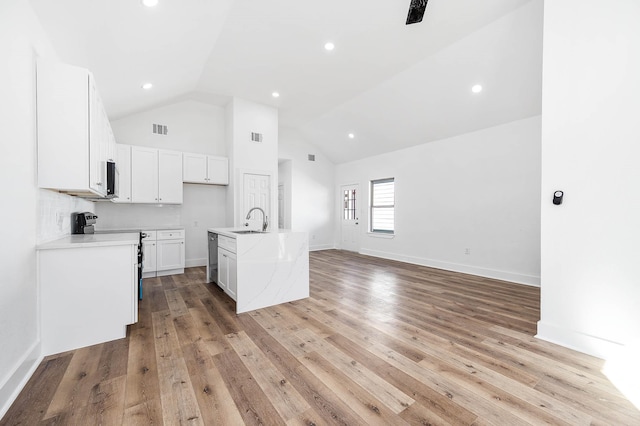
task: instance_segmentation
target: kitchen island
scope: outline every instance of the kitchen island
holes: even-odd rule
[[[301,299],[309,297],[309,271],[308,234],[304,232],[296,232],[288,230],[280,230],[264,232],[251,231],[246,228],[212,228],[207,231],[218,236],[217,258],[218,262],[217,284],[232,298],[236,301],[236,312],[240,313]],[[208,264],[207,269],[207,278],[209,282],[210,272]]]

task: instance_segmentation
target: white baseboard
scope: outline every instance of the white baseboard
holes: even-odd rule
[[[386,252],[365,249],[360,251],[361,254],[409,263],[440,269],[485,277],[517,283],[531,286],[540,287],[540,277],[516,273],[484,268],[429,259]]]
[[[7,379],[0,387],[0,419],[4,416],[35,371],[43,359],[40,348],[40,339],[29,348],[17,364],[12,373],[8,375]]]
[[[333,245],[329,244],[325,244],[323,245],[317,245],[309,246],[309,251],[317,251],[334,249],[336,247]]]
[[[206,266],[207,264],[207,258],[198,258],[194,259],[186,259],[185,262],[185,268],[194,267]]]
[[[537,333],[535,337],[556,344],[590,355],[603,359],[613,359],[621,353],[624,347],[621,344],[583,333],[574,330],[561,327],[540,320],[537,324]]]

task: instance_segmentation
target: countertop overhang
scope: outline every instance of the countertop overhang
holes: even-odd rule
[[[36,250],[65,249],[75,248],[96,247],[116,246],[123,245],[135,245],[139,244],[139,233],[127,232],[121,233],[97,234],[77,234],[69,235],[59,239],[41,244],[36,246]]]

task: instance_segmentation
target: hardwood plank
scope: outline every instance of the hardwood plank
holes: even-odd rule
[[[190,344],[183,347],[183,351],[185,359],[194,390],[202,416],[203,421],[205,425],[215,425],[213,424],[231,425],[242,424],[243,420],[236,406],[232,396],[221,375],[214,363],[211,355],[198,344]]]
[[[300,361],[321,380],[324,384],[342,396],[341,397],[360,417],[367,425],[387,425],[392,424],[396,425],[407,424],[403,420],[378,400],[365,389],[351,380],[338,369],[329,362],[316,353],[312,352],[300,358]]]
[[[193,389],[188,370],[179,345],[176,331],[173,325],[173,318],[170,312],[154,312],[153,317],[153,328],[155,337],[156,357],[163,417],[165,420],[171,419],[180,423],[199,425],[204,425],[201,413]]]
[[[328,422],[335,425],[356,425],[362,423],[358,416],[331,389],[326,386],[277,340],[273,337],[257,322],[252,318],[243,315],[240,319],[245,330],[259,346],[274,365],[286,376],[288,380],[313,408],[315,412]]]
[[[37,424],[44,416],[46,410],[52,400],[57,388],[63,378],[74,353],[67,352],[61,356],[48,357],[43,360],[25,386],[23,390],[19,395],[16,402],[11,406],[5,415],[0,421],[0,425],[28,425]]]
[[[92,346],[79,349],[75,351],[64,376],[54,395],[50,405],[42,419],[47,419],[62,413],[66,414],[69,419],[78,416],[84,409],[88,402],[91,390],[99,381],[99,363],[103,348],[103,344],[97,347]]]
[[[264,392],[285,422],[295,418],[310,408],[309,404],[304,400],[297,391],[251,340],[244,332],[239,332],[227,336],[232,346],[247,369]]]
[[[80,425],[116,425],[123,424],[126,376],[121,376],[115,378],[100,382],[92,388],[86,408],[76,423]]]
[[[250,373],[243,364],[238,355],[233,351],[226,351],[213,357],[215,363],[228,389],[231,394],[245,425],[284,425],[285,423],[264,393],[257,384]]]

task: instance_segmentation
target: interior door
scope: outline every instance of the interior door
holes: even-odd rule
[[[342,186],[340,195],[342,200],[341,207],[341,249],[351,251],[359,252],[359,232],[360,198],[359,187],[356,183],[355,185],[346,185]]]
[[[241,212],[241,223],[247,222],[246,215],[249,210],[254,207],[261,207],[268,216],[270,212],[270,176],[257,174],[245,173],[243,179],[244,183],[243,188],[244,193],[243,198],[243,208]],[[253,211],[249,223],[252,229],[261,228],[263,219],[262,214],[258,211]]]

